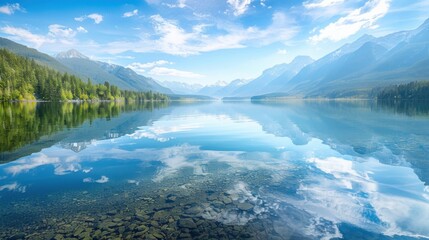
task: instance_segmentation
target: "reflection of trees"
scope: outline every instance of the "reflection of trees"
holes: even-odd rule
[[[119,115],[124,112],[137,111],[143,110],[146,111],[151,111],[156,108],[164,107],[168,104],[164,102],[150,102],[131,104],[126,104],[122,102],[104,102],[90,103],[86,102],[78,103],[2,103],[0,106],[0,152],[6,152],[15,150],[25,145],[38,140],[43,136],[50,135],[63,130],[79,127],[86,121],[92,123],[93,119],[104,118],[108,120]]]
[[[385,100],[381,99],[377,101],[377,107],[387,111],[389,111],[400,114],[404,114],[410,116],[429,116],[429,100]]]

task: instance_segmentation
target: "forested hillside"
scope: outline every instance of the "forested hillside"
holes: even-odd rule
[[[388,87],[382,90],[378,93],[377,98],[381,100],[429,100],[429,81],[421,81],[419,82],[413,82],[406,84],[396,85]]]
[[[168,100],[167,96],[163,94],[150,92],[139,92],[119,89],[117,86],[111,85],[107,82],[103,84],[94,84],[89,80],[85,82],[73,75],[59,72],[38,64],[33,60],[21,57],[4,49],[0,49],[0,101],[25,100],[65,101],[70,100],[114,100],[139,101]]]

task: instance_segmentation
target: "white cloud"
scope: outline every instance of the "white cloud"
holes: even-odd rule
[[[289,52],[285,49],[279,49],[277,52],[277,54],[281,55],[285,55]]]
[[[157,66],[160,66],[168,64],[172,64],[173,63],[165,60],[159,60],[153,62],[143,63],[135,62],[128,65],[127,68],[129,68],[139,73],[147,72],[145,71],[148,69],[153,68]]]
[[[75,30],[79,31],[77,32],[86,33],[88,32],[84,27],[80,26]]]
[[[227,3],[231,6],[233,10],[233,14],[236,16],[239,16],[245,13],[250,5],[252,0],[227,0]]]
[[[93,19],[96,24],[98,24],[103,21],[103,16],[99,14],[95,13],[88,15],[88,18]]]
[[[17,28],[8,26],[0,28],[1,32],[6,33],[4,34],[12,35],[14,39],[26,42],[31,44],[38,48],[45,43],[53,43],[54,41],[42,35],[34,34],[27,30],[22,28]]]
[[[164,76],[168,76],[186,78],[201,78],[205,76],[203,75],[187,71],[184,71],[170,68],[160,67],[155,67],[149,71],[149,74],[153,75]]]
[[[124,13],[123,16],[124,17],[126,18],[138,15],[138,9],[134,9],[133,11],[127,12]]]
[[[335,22],[332,23],[320,30],[318,34],[309,38],[313,42],[319,42],[326,39],[334,41],[339,41],[348,37],[356,33],[362,29],[370,29],[376,27],[376,21],[384,16],[388,11],[390,7],[391,0],[368,0],[364,6],[353,11],[346,16],[341,18]]]
[[[0,13],[7,14],[7,15],[11,15],[15,13],[15,11],[24,11],[24,10],[20,5],[19,3],[16,3],[12,4],[7,4],[3,6],[0,6]]]
[[[48,26],[49,31],[48,35],[55,38],[73,38],[76,34],[76,33],[73,29],[65,27],[65,26],[57,24],[53,24]]]
[[[338,5],[344,3],[344,0],[321,0],[317,1],[305,1],[303,4],[304,7],[308,9],[317,8],[321,8],[330,7],[336,5]]]
[[[113,42],[99,50],[114,54],[116,54],[127,51],[142,52],[161,52],[176,55],[186,56],[223,49],[227,49],[244,48],[251,45],[267,45],[276,42],[283,42],[295,35],[297,29],[290,19],[283,13],[277,12],[273,14],[271,25],[264,29],[253,27],[244,28],[238,25],[224,25],[220,24],[216,25],[199,24],[194,26],[189,32],[182,28],[177,21],[165,19],[159,15],[154,15],[149,18],[152,20],[154,34],[142,34],[140,41],[130,42]],[[214,28],[215,31],[208,31],[209,27]]]
[[[94,23],[97,24],[101,23],[103,20],[103,16],[97,13],[93,13],[91,14],[78,17],[75,17],[74,20],[77,21],[81,22],[87,19],[90,19],[94,20]]]
[[[163,4],[166,6],[172,8],[183,8],[187,7],[186,2],[188,0],[178,0],[176,4],[167,4],[169,3]]]

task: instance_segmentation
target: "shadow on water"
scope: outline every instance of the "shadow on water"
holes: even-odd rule
[[[118,123],[117,119],[121,114],[139,111],[140,112],[148,112],[148,117],[151,118],[155,116],[152,112],[168,106],[168,103],[164,102],[126,103],[122,102],[72,103],[29,102],[27,103],[20,102],[16,103],[1,103],[0,108],[0,163],[9,162],[55,144],[71,135],[79,136],[85,140],[109,138],[118,137],[124,134],[132,132],[132,128],[128,125],[128,132],[124,132],[124,123]],[[84,134],[74,134],[81,125],[96,125],[90,129],[90,132],[85,131]],[[136,127],[140,124],[147,124],[140,121],[128,123]],[[105,131],[112,131],[110,134]]]

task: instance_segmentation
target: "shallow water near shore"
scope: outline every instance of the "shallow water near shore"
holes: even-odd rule
[[[0,239],[241,239],[408,239],[429,238],[429,116],[425,113],[375,105],[367,101],[343,102],[325,102],[297,101],[288,103],[207,103],[127,106],[113,103],[88,104],[84,103],[53,104],[49,103],[5,104],[0,106],[2,128],[0,178]]]

